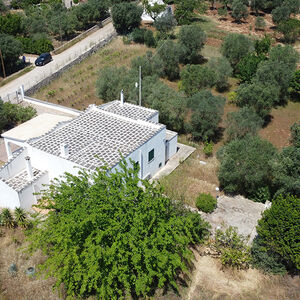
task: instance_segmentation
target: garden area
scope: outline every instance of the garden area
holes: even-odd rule
[[[52,211],[41,227],[35,229],[30,241],[35,251],[45,250],[49,258],[42,262],[44,270],[57,279],[56,286],[60,288],[62,282],[67,295],[113,297],[155,297],[159,299],[208,299],[215,297],[234,299],[299,299],[299,276],[290,277],[299,273],[299,262],[300,148],[299,55],[295,49],[298,43],[294,24],[298,18],[292,1],[253,1],[250,9],[243,0],[206,2],[206,14],[202,1],[175,1],[176,7],[175,13],[158,16],[159,7],[155,10],[145,7],[153,15],[154,25],[141,23],[142,8],[133,3],[116,1],[111,11],[114,25],[121,36],[35,93],[32,97],[82,110],[93,104],[97,105],[118,99],[123,88],[126,102],[138,104],[138,69],[142,65],[142,105],[159,110],[161,123],[179,133],[179,142],[194,146],[197,150],[171,174],[161,179],[157,186],[145,184],[145,190],[138,190],[135,170],[109,176],[97,172],[95,186],[88,184],[90,175],[84,173],[78,178],[69,175],[52,186],[39,207]],[[218,206],[218,197],[225,194],[229,196],[240,195],[262,205],[272,202],[271,208],[265,211],[257,227],[258,237],[251,243],[233,227],[224,231],[217,229],[213,237],[208,235],[209,226],[195,213],[191,213],[175,203],[183,203],[210,215]],[[113,261],[107,260],[99,261],[94,254],[100,244],[101,254],[116,257]],[[127,195],[116,201],[111,192],[115,187],[114,182],[123,182],[117,195]],[[113,274],[93,267],[100,263],[113,270]],[[131,194],[140,197],[133,212]],[[103,203],[110,209],[98,211]],[[147,215],[142,214],[144,205],[149,209]],[[126,230],[123,236],[118,234],[118,228]],[[73,269],[82,271],[82,276],[77,276]],[[99,234],[98,223],[106,234]],[[129,180],[119,180],[121,175]],[[66,272],[59,267],[64,264]],[[65,262],[64,254],[70,259]],[[83,204],[82,198],[90,204]],[[73,221],[80,216],[80,222]],[[113,242],[120,246],[113,247]]]

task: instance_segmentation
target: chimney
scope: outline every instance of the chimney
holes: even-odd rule
[[[33,178],[33,172],[31,163],[30,158],[31,157],[27,156],[25,158],[26,165],[26,169],[28,178],[28,180],[32,180]]]
[[[121,96],[120,101],[121,99],[121,105],[125,104],[124,103],[124,97],[123,88],[121,91]]]
[[[64,158],[68,158],[69,156],[69,146],[67,144],[63,143],[62,145],[61,143],[60,150],[60,156]]]

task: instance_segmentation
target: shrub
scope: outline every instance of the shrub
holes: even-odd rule
[[[42,53],[49,52],[53,50],[54,50],[54,48],[50,40],[44,38],[36,40],[35,40],[31,38],[18,37],[17,39],[22,43],[24,52],[27,53],[32,54],[36,54],[40,55]]]
[[[17,225],[23,228],[26,228],[28,224],[27,215],[25,211],[21,208],[15,208],[14,213],[14,218]]]
[[[141,17],[143,12],[143,8],[134,3],[131,3],[123,2],[114,5],[111,10],[112,17],[114,26],[117,32],[121,34],[125,34],[130,32],[135,28],[139,27],[139,26],[141,22]]]
[[[258,56],[263,55],[264,55],[268,54],[271,46],[271,40],[270,36],[266,35],[265,34],[264,38],[255,41],[255,51]]]
[[[206,157],[208,157],[212,156],[213,150],[213,143],[211,142],[205,141],[203,149],[203,151]]]
[[[271,208],[263,212],[262,219],[258,221],[257,232],[261,241],[261,244],[265,247],[266,251],[270,251],[280,258],[280,261],[284,263],[288,270],[292,271],[296,269],[300,271],[300,245],[299,241],[300,231],[300,199],[294,196],[287,195],[286,197],[280,196],[273,200]]]
[[[10,211],[9,209],[5,208],[4,208],[1,213],[2,224],[6,227],[11,228],[13,228],[15,226],[15,222],[14,221],[13,216]]]
[[[16,125],[22,122],[24,122],[30,119],[36,115],[36,111],[34,108],[30,107],[22,107],[18,105],[7,102],[3,103],[3,102],[0,98],[0,133],[5,129],[11,128]]]
[[[143,44],[144,42],[144,37],[146,30],[147,29],[141,28],[136,28],[132,31],[131,35],[134,42],[137,43]]]
[[[240,269],[244,269],[248,268],[251,260],[250,252],[250,248],[246,245],[247,241],[244,237],[237,232],[237,228],[231,226],[223,232],[220,229],[216,230],[214,246],[221,258],[222,265],[226,267],[230,267]]]
[[[215,209],[217,206],[217,199],[212,196],[212,195],[204,193],[200,193],[197,198],[196,201],[196,207],[200,210],[206,213],[212,213]]]
[[[247,56],[243,57],[237,65],[238,78],[240,78],[242,82],[246,82],[250,83],[252,79],[255,75],[258,68],[258,66],[262,61],[266,60],[266,57],[262,55],[257,56],[253,53],[249,53]]]
[[[263,17],[257,17],[255,21],[255,29],[260,30],[264,30],[266,26],[266,23]]]
[[[220,161],[220,165],[218,177],[221,186],[226,193],[243,195],[251,199],[255,198],[257,192],[260,188],[271,187],[272,185],[272,175],[271,162],[274,158],[276,153],[276,148],[269,142],[260,138],[261,137],[247,135],[245,138],[233,140],[222,148],[217,154],[217,156]]]
[[[154,37],[153,32],[150,30],[146,30],[146,32],[144,34],[144,41],[146,46],[149,47],[156,47],[156,41]]]

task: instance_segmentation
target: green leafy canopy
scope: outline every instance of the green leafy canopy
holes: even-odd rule
[[[123,298],[129,295],[134,297],[150,295],[155,289],[170,286],[177,288],[176,279],[178,272],[188,273],[188,266],[191,261],[192,253],[189,249],[189,245],[201,242],[207,234],[208,225],[198,215],[180,207],[169,199],[163,196],[161,190],[146,181],[141,180],[142,186],[138,177],[138,168],[129,168],[127,162],[122,161],[120,171],[110,172],[105,169],[98,169],[91,173],[81,170],[77,177],[67,173],[63,180],[57,180],[43,195],[39,208],[48,210],[48,215],[39,226],[35,226],[29,237],[31,242],[29,250],[41,249],[48,257],[40,268],[56,279],[56,287],[64,284],[67,294],[71,296],[87,296],[95,293],[100,299],[110,299]]]

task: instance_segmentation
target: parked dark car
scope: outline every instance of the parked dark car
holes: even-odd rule
[[[50,53],[44,53],[40,55],[35,61],[35,65],[38,66],[42,66],[50,62],[51,60],[52,62],[52,57]]]

